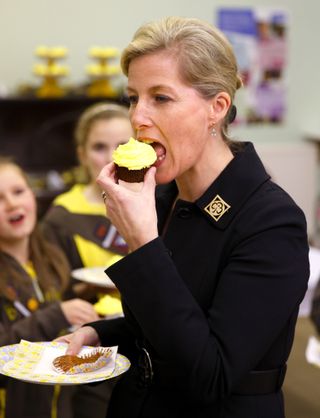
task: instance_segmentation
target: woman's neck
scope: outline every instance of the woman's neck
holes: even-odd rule
[[[234,157],[230,149],[222,139],[216,141],[212,147],[201,155],[197,164],[178,178],[176,180],[177,185],[179,192],[178,194],[180,199],[192,202],[200,197],[220,174]]]

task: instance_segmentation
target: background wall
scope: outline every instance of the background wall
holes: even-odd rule
[[[278,7],[278,0],[226,0],[222,1],[206,0],[195,1],[175,0],[162,0],[158,3],[147,0],[136,0],[132,2],[125,0],[27,0],[0,0],[0,54],[1,58],[0,71],[0,91],[12,91],[18,84],[38,81],[31,73],[32,65],[36,60],[32,53],[38,44],[57,45],[61,44],[69,47],[69,55],[65,62],[72,68],[69,82],[80,83],[86,81],[85,65],[89,63],[88,50],[92,45],[105,45],[116,46],[121,50],[129,41],[136,28],[143,22],[168,15],[178,15],[202,18],[215,24],[215,12],[218,7],[225,6],[271,6]],[[290,16],[288,37],[289,45],[288,90],[288,112],[286,122],[280,126],[254,126],[235,128],[233,134],[238,138],[272,146],[290,146],[295,143],[302,143],[307,132],[320,137],[320,119],[318,115],[320,75],[320,56],[317,52],[320,33],[318,18],[320,11],[320,3],[316,0],[282,0],[281,7],[286,8]],[[317,176],[313,157],[311,162],[304,159],[300,168],[293,165],[292,161],[281,151],[283,162],[288,168],[287,175],[299,169],[301,186],[290,184],[288,189],[294,196],[299,196],[301,187],[305,190],[310,179]],[[314,216],[317,187],[310,194],[298,199],[298,203],[304,208],[308,218],[310,232],[315,230]],[[279,164],[272,168],[272,158],[269,165],[276,180],[282,184],[283,170],[278,169]],[[308,168],[308,176],[304,177],[304,168]]]
[[[80,81],[85,79],[84,68],[89,61],[87,54],[89,47],[95,44],[112,45],[122,49],[131,38],[134,31],[142,22],[168,15],[179,15],[202,18],[214,23],[216,8],[222,6],[276,6],[280,3],[276,0],[226,0],[222,1],[206,0],[195,1],[175,0],[162,0],[158,3],[147,0],[136,0],[132,3],[127,0],[27,0],[0,0],[0,54],[1,58],[0,73],[0,83],[10,89],[24,81],[36,81],[31,72],[32,65],[35,61],[33,54],[35,47],[40,44],[56,45],[61,43],[69,48],[69,56],[66,62],[71,66],[71,81]],[[282,0],[281,5],[290,12],[289,34],[289,54],[288,89],[289,107],[287,124],[280,127],[250,128],[249,136],[260,140],[275,141],[295,141],[301,139],[301,135],[306,129],[320,132],[320,121],[317,110],[319,106],[318,89],[320,82],[320,56],[317,52],[319,48],[320,29],[318,19],[320,11],[320,3],[316,0]],[[244,136],[248,136],[246,128]]]

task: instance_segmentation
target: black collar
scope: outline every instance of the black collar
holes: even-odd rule
[[[201,197],[194,203],[184,202],[184,205],[196,205],[203,213],[218,229],[222,229],[226,228],[236,214],[241,208],[250,196],[253,193],[265,182],[270,179],[259,157],[256,152],[252,143],[248,142],[243,142],[243,146],[234,154],[234,158],[231,161]],[[157,191],[158,226],[161,231],[170,210],[177,195],[178,191],[175,181],[166,185],[158,186]],[[177,205],[182,202],[178,201]]]
[[[237,152],[232,160],[207,190],[195,203],[215,226],[220,229],[226,228],[236,214],[252,194],[265,182],[270,179],[263,165],[254,148],[253,144],[249,142],[245,142],[243,148]]]

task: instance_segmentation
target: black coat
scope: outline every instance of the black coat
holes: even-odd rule
[[[246,143],[206,192],[194,203],[178,200],[162,235],[176,192],[175,186],[161,187],[157,202],[160,237],[143,246],[106,270],[121,292],[126,318],[93,324],[100,336],[102,343],[107,345],[120,344],[120,350],[130,357],[132,365],[115,389],[108,416],[126,418],[142,417],[149,418],[193,417],[246,418],[284,418],[284,409],[281,389],[267,395],[238,395],[236,391],[251,370],[270,370],[285,364],[291,349],[299,305],[306,291],[309,274],[307,232],[305,218],[301,210],[283,190],[271,181],[251,143]],[[152,384],[144,388],[137,366],[137,353],[131,344],[134,339],[150,353],[154,374]]]

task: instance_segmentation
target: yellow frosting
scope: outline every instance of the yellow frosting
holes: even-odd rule
[[[148,144],[138,141],[131,137],[127,143],[119,146],[117,148],[113,153],[113,160],[118,166],[127,168],[130,170],[139,170],[144,168],[149,167],[156,161],[157,157],[156,153],[152,146]]]

